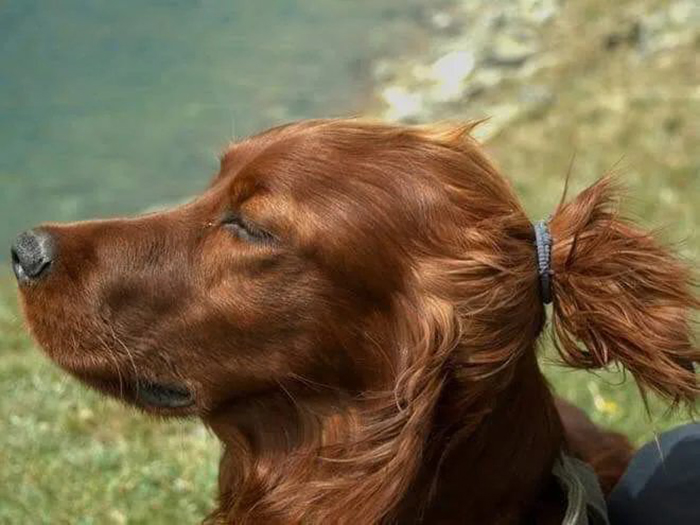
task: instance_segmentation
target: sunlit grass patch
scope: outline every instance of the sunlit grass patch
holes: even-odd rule
[[[617,370],[607,370],[592,372],[569,369],[553,358],[543,358],[543,365],[545,374],[557,393],[585,410],[594,422],[604,427],[614,429],[628,436],[635,444],[640,445],[652,439],[661,432],[690,421],[694,418],[688,407],[679,407],[675,410],[671,411],[667,400],[661,399],[654,395],[648,394],[648,412],[637,386],[630,374]]]

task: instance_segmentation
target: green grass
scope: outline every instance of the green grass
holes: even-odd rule
[[[696,231],[700,221],[700,162],[694,116],[700,112],[696,87],[689,76],[697,56],[699,38],[675,47],[672,53],[662,53],[639,60],[626,46],[610,51],[600,45],[605,35],[625,25],[631,5],[638,9],[641,3],[588,0],[569,3],[557,24],[548,29],[547,41],[560,58],[557,66],[539,72],[527,82],[553,87],[556,101],[534,114],[527,115],[495,136],[488,146],[505,173],[513,180],[534,219],[548,215],[558,201],[572,156],[576,153],[571,191],[580,190],[614,165],[621,171],[633,197],[628,209],[648,227],[663,226],[662,237],[670,242],[679,242],[682,255],[692,261],[700,261],[700,241]],[[214,497],[219,446],[214,438],[193,421],[156,421],[81,387],[51,364],[27,337],[19,318],[12,280],[7,272],[0,275],[0,524],[123,524],[196,523],[211,507]],[[548,361],[543,366],[557,392],[585,408],[595,421],[627,433],[638,443],[650,439],[655,433],[689,419],[682,414],[664,415],[664,402],[652,400],[653,415],[646,414],[634,383],[611,371],[594,374],[569,370]],[[508,100],[513,93],[507,85],[491,96]],[[642,3],[652,9],[662,5],[659,0]]]

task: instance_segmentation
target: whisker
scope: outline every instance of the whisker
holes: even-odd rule
[[[116,357],[113,353],[113,351],[102,337],[99,334],[97,337],[105,350],[107,355],[114,364],[116,369],[119,381],[119,387],[120,397],[124,398],[124,382],[118,359]]]
[[[138,372],[133,355],[131,351],[123,341],[119,338],[111,325],[108,326],[115,341],[116,342],[121,345],[130,361],[134,374],[134,384],[135,394],[138,398],[140,390],[140,381]]]

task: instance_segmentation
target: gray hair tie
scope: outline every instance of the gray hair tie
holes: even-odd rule
[[[544,304],[548,304],[552,302],[551,291],[551,254],[552,240],[547,220],[540,220],[534,226],[537,251],[537,258],[541,297]]]

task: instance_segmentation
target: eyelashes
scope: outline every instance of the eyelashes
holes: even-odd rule
[[[236,213],[230,213],[225,216],[221,222],[222,227],[243,241],[251,243],[264,244],[269,244],[277,241],[277,238],[272,234],[253,224]]]

